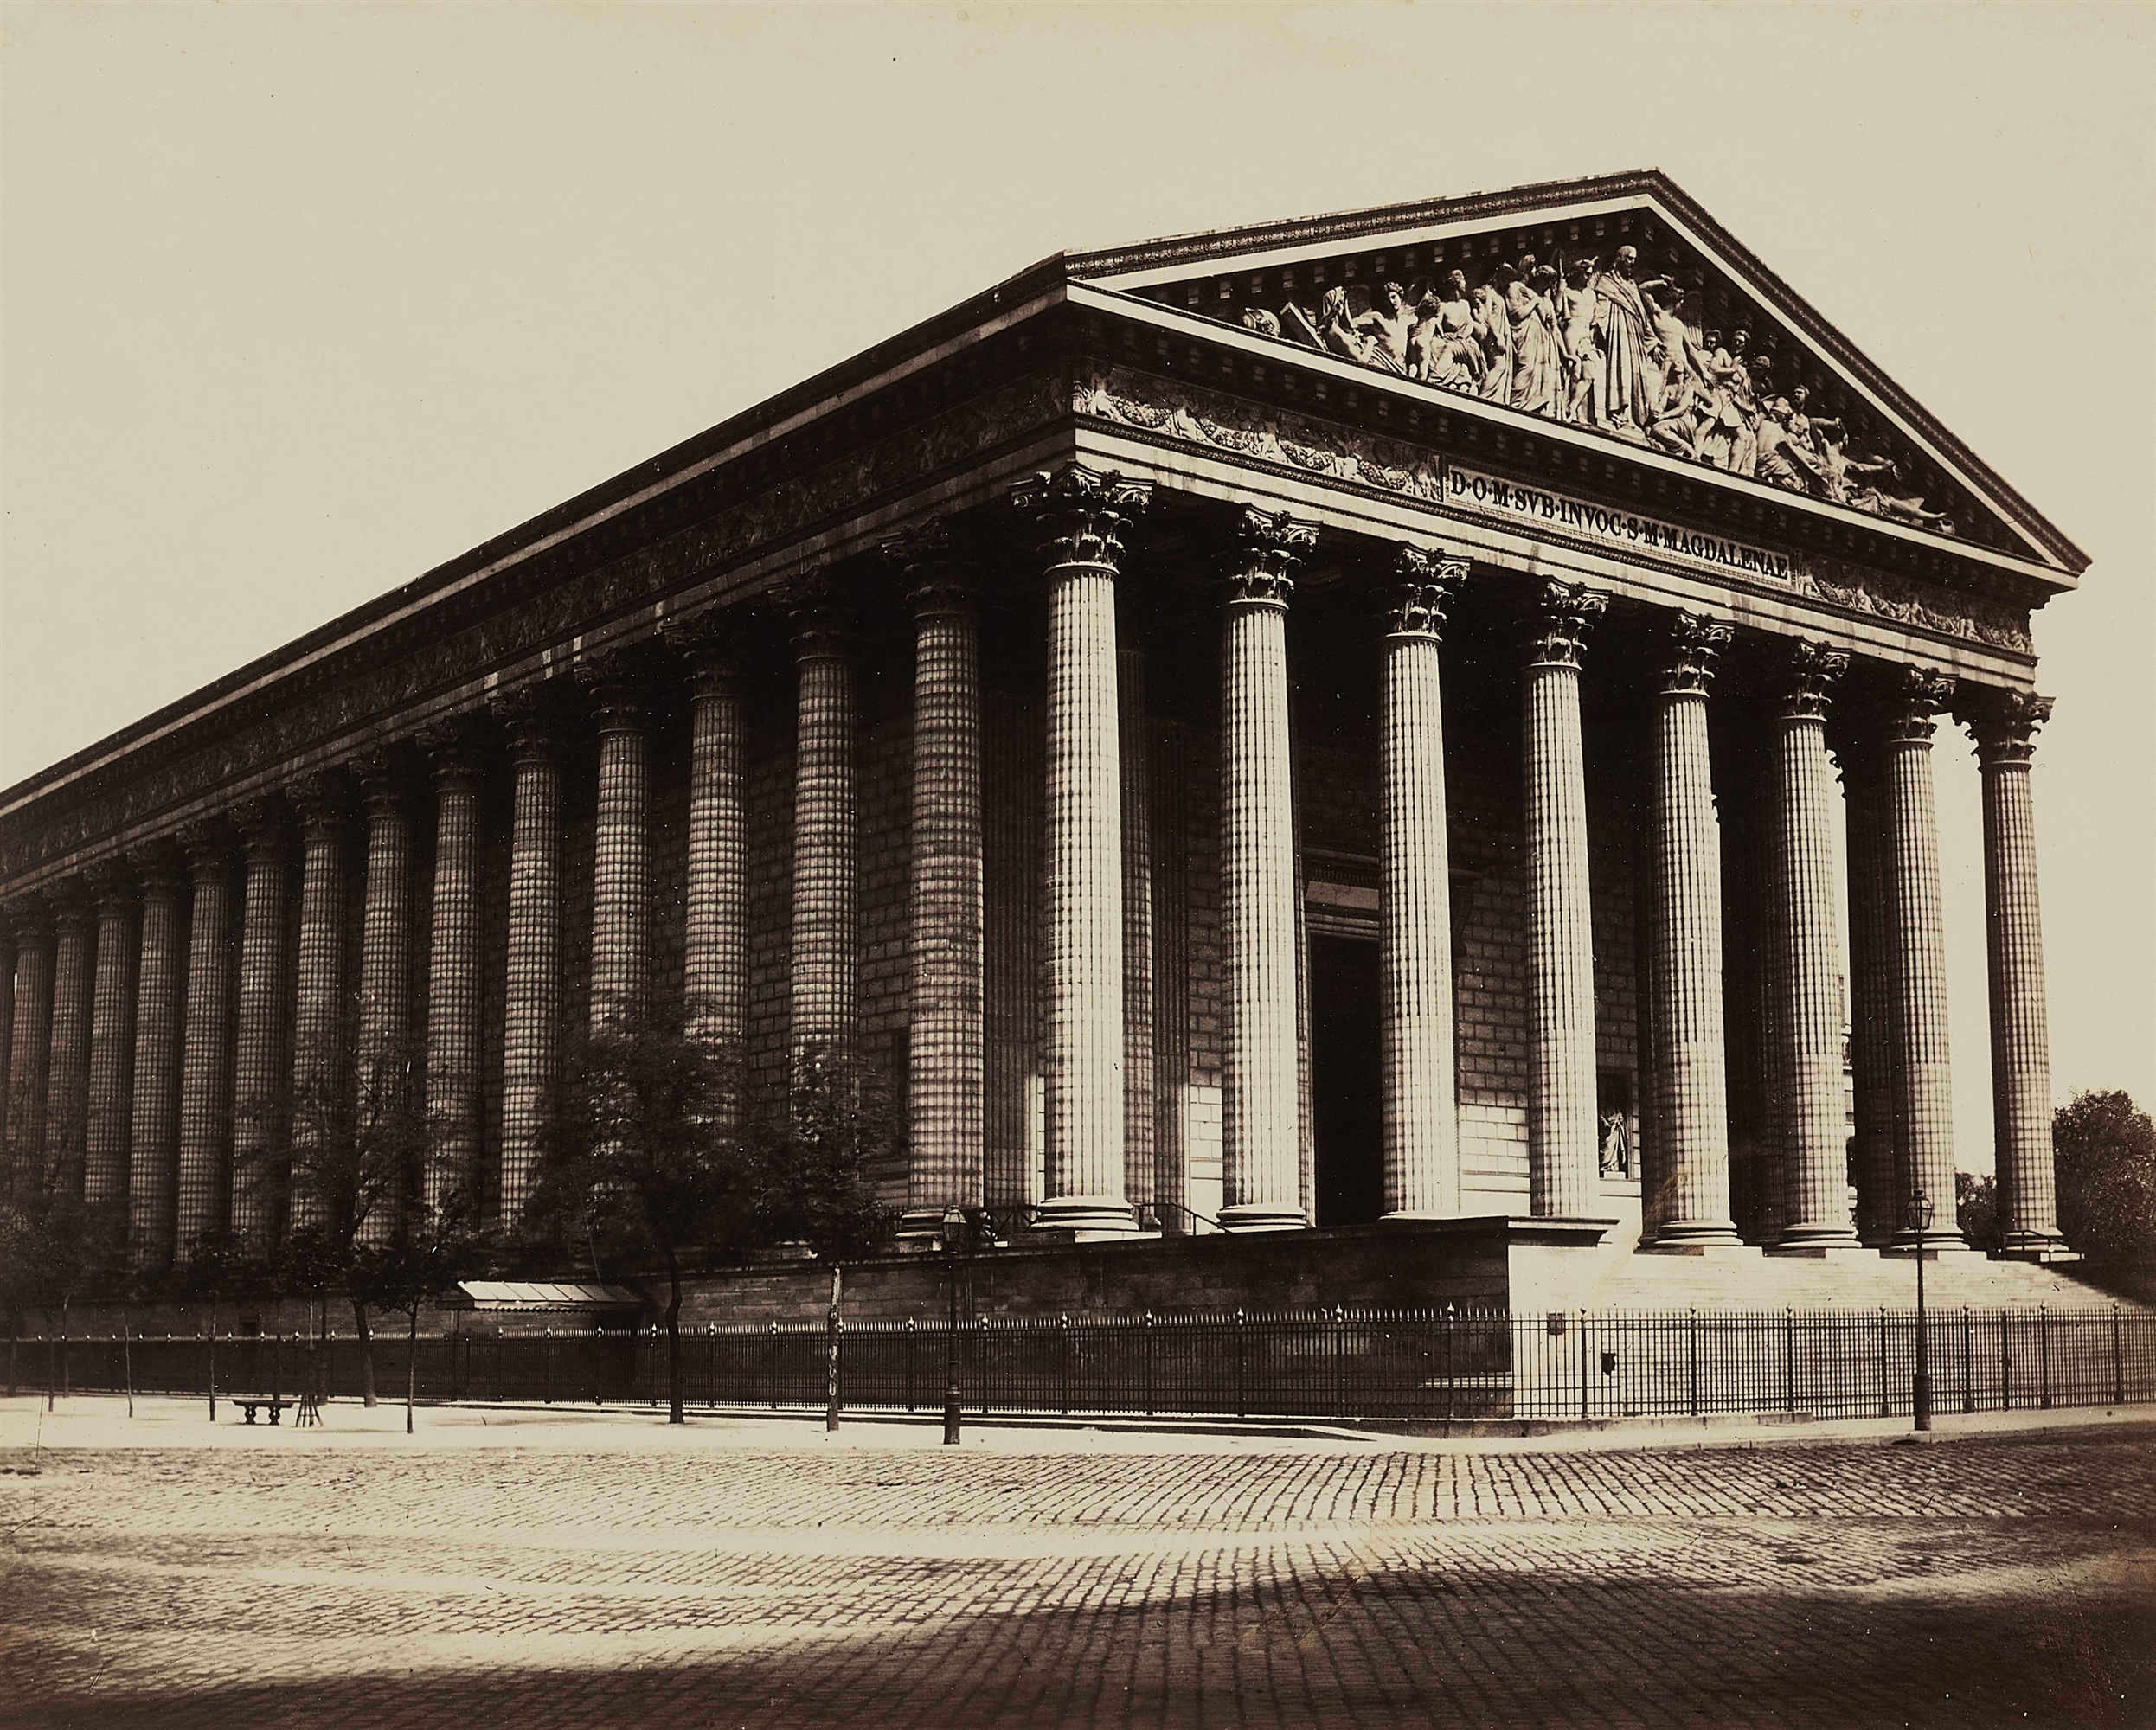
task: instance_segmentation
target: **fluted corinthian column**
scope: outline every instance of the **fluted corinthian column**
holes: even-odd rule
[[[1964,1244],[1956,1222],[1953,1113],[1944,947],[1931,751],[1935,714],[1952,698],[1954,679],[1910,665],[1903,670],[1887,727],[1887,799],[1897,998],[1896,1125],[1902,1218],[1896,1241],[1914,1243],[1916,1234],[1907,1224],[1906,1209],[1910,1195],[1921,1189],[1933,1207],[1935,1221],[1923,1235],[1928,1246]]]
[[[1292,571],[1318,537],[1315,526],[1248,509],[1240,524],[1224,611],[1222,718],[1222,892],[1226,1009],[1222,1067],[1223,1227],[1229,1230],[1286,1229],[1307,1224],[1300,1195],[1296,867],[1285,628]]]
[[[725,616],[710,612],[666,622],[664,638],[689,661],[693,680],[684,922],[683,990],[690,1029],[720,1054],[729,1079],[720,1101],[719,1126],[729,1130],[739,1124],[741,1068],[747,1036],[747,865],[742,745],[744,713],[738,666]]]
[[[1995,1149],[2003,1246],[2011,1253],[2039,1253],[2060,1246],[2054,1178],[2047,1017],[2031,779],[2034,732],[2050,718],[2054,699],[2016,691],[2002,694],[1970,720],[1982,773],[1989,997]]]
[[[301,887],[292,1028],[291,1156],[286,1183],[290,1225],[295,1229],[350,1220],[363,1182],[356,1146],[345,1138],[347,1070],[345,887],[349,789],[341,778],[317,774],[305,778],[293,789],[301,823]]]
[[[290,1072],[287,1023],[286,874],[288,844],[279,810],[256,804],[241,812],[245,868],[234,1062],[234,1127],[230,1200],[231,1230],[241,1238],[260,1243],[270,1240],[282,1211],[282,1172],[273,1169],[283,1138]]]
[[[1120,766],[1123,879],[1125,1065],[1124,1160],[1126,1195],[1135,1208],[1148,1208],[1157,1201],[1157,1077],[1155,1048],[1154,908],[1148,737],[1145,708],[1145,650],[1142,643],[1126,641],[1118,649],[1119,755]]]
[[[1898,1011],[1886,829],[1885,759],[1876,722],[1859,718],[1846,724],[1840,755],[1843,766],[1849,875],[1851,1060],[1859,1241],[1874,1248],[1890,1244],[1900,1227],[1902,1205],[1896,1172],[1894,1084],[1895,1024]]]
[[[1042,1040],[1045,1104],[1045,1201],[1037,1222],[1045,1228],[1111,1235],[1132,1230],[1124,1169],[1124,927],[1114,588],[1122,531],[1150,502],[1152,486],[1074,465],[1020,483],[1013,503],[1038,522],[1049,591]]]
[[[61,1193],[79,1197],[83,1194],[97,927],[97,911],[84,886],[70,883],[55,906],[56,938],[43,1171],[46,1182]]]
[[[84,1198],[92,1207],[119,1206],[126,1199],[138,947],[136,932],[137,898],[133,877],[122,865],[110,864],[93,869],[89,877],[97,897],[98,917],[85,1142]]]
[[[1704,615],[1682,614],[1672,622],[1665,642],[1655,719],[1649,917],[1653,1122],[1646,1140],[1647,1211],[1655,1244],[1665,1249],[1740,1245],[1730,1212],[1723,955],[1721,849],[1710,749],[1707,699],[1716,656],[1730,638],[1730,628]]]
[[[857,817],[854,671],[843,617],[821,594],[804,598],[792,620],[798,677],[791,958],[791,1049],[797,1065],[812,1051],[841,1069],[852,1060],[858,1018]]]
[[[436,792],[436,839],[431,905],[425,1061],[427,1114],[430,1125],[431,1156],[421,1178],[425,1205],[436,1214],[459,1211],[476,1219],[482,1201],[481,1150],[483,1098],[478,931],[479,868],[479,767],[465,727],[446,723],[426,730],[420,741],[428,756]]]
[[[651,886],[649,849],[647,714],[642,697],[642,670],[617,655],[579,668],[578,681],[591,694],[599,752],[594,833],[589,1021],[594,1029],[611,1021],[634,1024],[648,1013],[651,965]]]
[[[131,1246],[137,1265],[153,1271],[170,1265],[177,1246],[176,1204],[181,1098],[182,1011],[185,964],[183,948],[184,867],[174,849],[155,847],[134,859],[141,887],[141,915],[130,1115],[127,1195]]]
[[[1441,637],[1447,606],[1467,572],[1467,561],[1407,547],[1398,555],[1387,630],[1379,716],[1381,795],[1379,909],[1383,1201],[1389,1217],[1445,1217],[1460,1214],[1461,1189],[1457,1119],[1447,787],[1441,695]]]
[[[401,754],[385,750],[372,752],[360,762],[366,830],[354,1087],[357,1123],[372,1144],[357,1201],[362,1210],[356,1224],[362,1241],[385,1242],[392,1234],[420,1175],[405,1168],[415,1079],[411,1037],[412,958],[411,826],[406,761]]]
[[[43,900],[32,896],[10,911],[16,941],[14,1016],[11,1030],[6,1128],[9,1178],[16,1189],[35,1188],[42,1179],[56,939],[50,916]]]
[[[982,1206],[984,1193],[985,1078],[983,841],[977,613],[971,571],[953,561],[947,529],[933,523],[887,543],[887,552],[902,568],[914,618],[915,639],[910,870],[911,1027],[908,1099],[910,1157],[902,1242],[931,1248],[945,1208]]]
[[[1607,608],[1607,596],[1579,586],[1551,581],[1544,589],[1527,644],[1524,683],[1525,845],[1529,923],[1529,1137],[1530,1208],[1537,1216],[1592,1216],[1598,1195],[1598,1142],[1593,946],[1579,682],[1583,636]]]
[[[229,1229],[233,1114],[234,993],[233,952],[237,887],[228,845],[221,830],[198,826],[183,834],[193,876],[185,1006],[176,1219],[176,1244],[183,1259],[190,1256],[198,1240]]]
[[[1774,825],[1779,904],[1772,928],[1781,953],[1774,975],[1781,996],[1773,1022],[1781,1040],[1775,1065],[1781,1086],[1781,1132],[1785,1190],[1779,1247],[1813,1249],[1856,1246],[1849,1217],[1842,1052],[1841,939],[1835,896],[1832,822],[1832,772],[1826,750],[1824,718],[1832,685],[1848,666],[1846,653],[1802,639],[1791,645],[1776,729],[1777,782]]]
[[[504,1003],[499,1219],[504,1228],[517,1223],[529,1197],[556,1080],[563,964],[561,855],[561,791],[555,720],[547,696],[533,687],[499,700],[497,705],[510,729],[514,779],[508,943]]]

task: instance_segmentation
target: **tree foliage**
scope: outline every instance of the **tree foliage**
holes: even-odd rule
[[[2124,1091],[2083,1091],[2055,1113],[2053,1130],[2056,1183],[2061,1232],[2071,1247],[2101,1259],[2148,1259],[2156,1257],[2156,1126]]]
[[[748,1152],[756,1193],[754,1224],[761,1242],[805,1242],[818,1257],[833,1261],[857,1259],[889,1249],[897,1222],[894,1213],[879,1201],[871,1178],[873,1166],[902,1144],[897,1112],[885,1089],[820,1048],[811,1047],[795,1060],[792,1086],[785,1106],[760,1117],[750,1127]]]
[[[1957,1216],[1959,1226],[1973,1247],[1989,1251],[1999,1248],[1999,1223],[1996,1178],[1989,1174],[1979,1176],[1964,1171],[1955,1172]]]

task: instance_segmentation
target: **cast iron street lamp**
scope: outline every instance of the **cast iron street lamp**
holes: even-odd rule
[[[946,1257],[948,1308],[946,1342],[947,1370],[943,1444],[953,1446],[960,1442],[961,1407],[959,1341],[959,1255],[968,1234],[968,1225],[963,1211],[955,1205],[946,1208],[940,1222],[940,1246]]]
[[[1932,1427],[1932,1385],[1928,1366],[1924,1289],[1925,1234],[1933,1221],[1933,1208],[1927,1195],[1920,1189],[1909,1199],[1906,1220],[1915,1238],[1917,1323],[1912,1395],[1914,1429],[1928,1432]]]

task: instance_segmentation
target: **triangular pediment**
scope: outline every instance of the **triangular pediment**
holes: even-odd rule
[[[1457,395],[1781,488],[1864,518],[2043,567],[2068,586],[2088,558],[1661,173],[1645,171],[1167,239],[1065,259],[1073,279]]]

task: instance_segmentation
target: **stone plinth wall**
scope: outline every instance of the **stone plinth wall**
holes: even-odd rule
[[[1275,1310],[1286,1308],[1454,1305],[1503,1310],[1507,1300],[1508,1225],[1494,1218],[1353,1227],[1300,1233],[1229,1234],[987,1252],[960,1264],[961,1277],[972,1282],[968,1312],[1001,1317],[1043,1316],[1105,1310]],[[696,1278],[683,1296],[683,1326],[820,1319],[828,1312],[829,1265],[805,1261]],[[933,1253],[850,1265],[844,1269],[841,1314],[849,1320],[927,1320],[946,1313],[948,1263]],[[644,1292],[657,1316],[667,1295],[663,1281],[628,1281]]]

